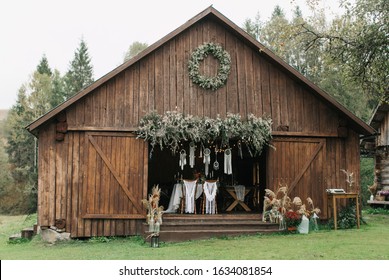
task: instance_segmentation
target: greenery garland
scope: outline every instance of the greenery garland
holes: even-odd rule
[[[229,147],[231,139],[243,141],[251,155],[257,155],[261,153],[264,146],[269,145],[272,135],[272,120],[266,117],[262,118],[249,114],[244,121],[239,114],[227,114],[226,118],[222,119],[219,116],[215,119],[205,117],[201,118],[196,116],[186,115],[176,111],[167,111],[164,115],[160,115],[155,112],[152,112],[146,115],[141,119],[137,132],[137,137],[149,142],[153,149],[157,144],[161,149],[168,148],[174,152],[179,151],[182,141],[188,141],[202,144],[206,147],[210,142],[221,141],[221,147]]]
[[[231,58],[228,52],[224,50],[220,45],[213,43],[205,43],[199,46],[192,54],[189,60],[188,68],[189,70],[189,76],[194,83],[205,89],[216,90],[221,87],[225,84],[231,69]],[[213,55],[220,63],[217,76],[212,77],[207,77],[200,74],[200,64],[209,54]]]

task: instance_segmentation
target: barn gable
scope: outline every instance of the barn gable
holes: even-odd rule
[[[359,134],[370,135],[375,131],[291,67],[281,60],[211,6],[168,35],[31,124],[26,128],[39,138],[38,224],[42,226],[52,226],[59,220],[66,220],[66,229],[72,236],[131,235],[141,233],[145,212],[139,202],[145,198],[151,185],[162,180],[156,173],[166,177],[178,166],[166,157],[157,167],[149,158],[148,144],[136,138],[133,132],[137,129],[140,119],[149,112],[156,111],[161,114],[173,110],[202,117],[224,117],[229,113],[239,114],[243,117],[251,113],[257,116],[267,115],[273,119],[273,146],[277,149],[268,149],[261,157],[239,162],[243,169],[252,170],[257,167],[261,177],[260,188],[277,188],[280,183],[290,186],[291,195],[310,196],[323,211],[327,205],[324,189],[331,187],[346,187],[345,181],[339,169],[353,170],[359,183]],[[225,85],[214,91],[203,89],[192,82],[188,74],[188,61],[193,51],[205,42],[220,44],[231,56],[231,71]],[[216,59],[209,57],[202,62],[203,71],[213,76],[218,64]],[[254,174],[246,173],[245,178],[255,178]],[[253,185],[258,182],[248,181]]]
[[[180,27],[163,38],[129,61],[120,66],[68,100],[27,127],[29,131],[36,133],[41,125],[61,112],[68,111],[68,126],[81,123],[86,126],[98,126],[130,128],[136,127],[140,118],[148,112],[155,110],[160,113],[177,109],[187,114],[214,116],[218,114],[225,116],[227,112],[240,113],[243,117],[248,113],[272,115],[275,128],[289,126],[289,130],[299,132],[308,129],[312,132],[319,129],[315,124],[340,121],[335,116],[332,120],[320,119],[320,115],[331,116],[337,115],[359,134],[372,134],[373,130],[330,96],[308,80],[296,70],[287,64],[212,7],[210,7]],[[188,76],[187,64],[192,51],[205,42],[214,42],[223,46],[232,56],[232,69],[226,85],[213,93],[209,93],[193,84]],[[294,105],[302,105],[305,109],[301,110],[302,115],[288,116],[288,113]],[[76,111],[84,110],[84,116],[78,116],[79,120],[73,120]],[[303,124],[310,119],[315,120],[310,124]]]

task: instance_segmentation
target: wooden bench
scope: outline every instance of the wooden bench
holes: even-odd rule
[[[389,201],[385,201],[373,200],[368,200],[367,203],[371,205],[373,207],[389,207]]]

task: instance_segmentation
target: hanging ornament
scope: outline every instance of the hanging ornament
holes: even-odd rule
[[[203,147],[201,147],[200,150],[199,158],[202,158],[203,157],[202,153]]]
[[[215,152],[215,162],[213,164],[213,168],[214,170],[218,170],[219,168],[219,162],[217,160],[217,147],[216,145]]]
[[[204,157],[203,162],[205,165],[205,175],[208,176],[209,172],[210,156],[211,151],[210,150],[209,148],[205,148],[204,151]]]
[[[185,165],[186,165],[186,152],[183,148],[180,152],[179,166],[181,167],[181,170],[183,170]]]
[[[231,149],[226,149],[224,153],[224,173],[228,175],[232,174],[232,156]]]
[[[241,142],[239,140],[237,146],[238,144],[238,154],[241,159],[243,159],[243,155]]]
[[[194,142],[190,142],[189,147],[189,164],[191,168],[194,168],[195,164],[195,151],[196,147]]]

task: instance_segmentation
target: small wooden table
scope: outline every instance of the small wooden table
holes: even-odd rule
[[[251,210],[244,201],[238,199],[237,195],[235,191],[234,187],[227,187],[226,190],[231,196],[234,200],[230,206],[226,209],[227,212],[232,211],[237,205],[241,205],[245,211],[250,212]],[[244,196],[245,196],[249,193],[251,189],[246,187]]]
[[[327,198],[327,216],[329,211],[328,210],[331,203],[333,209],[334,225],[334,229],[337,230],[337,205],[336,200],[339,199],[355,199],[356,203],[356,212],[357,226],[358,230],[360,227],[360,223],[359,202],[359,194],[357,193],[328,193]]]

